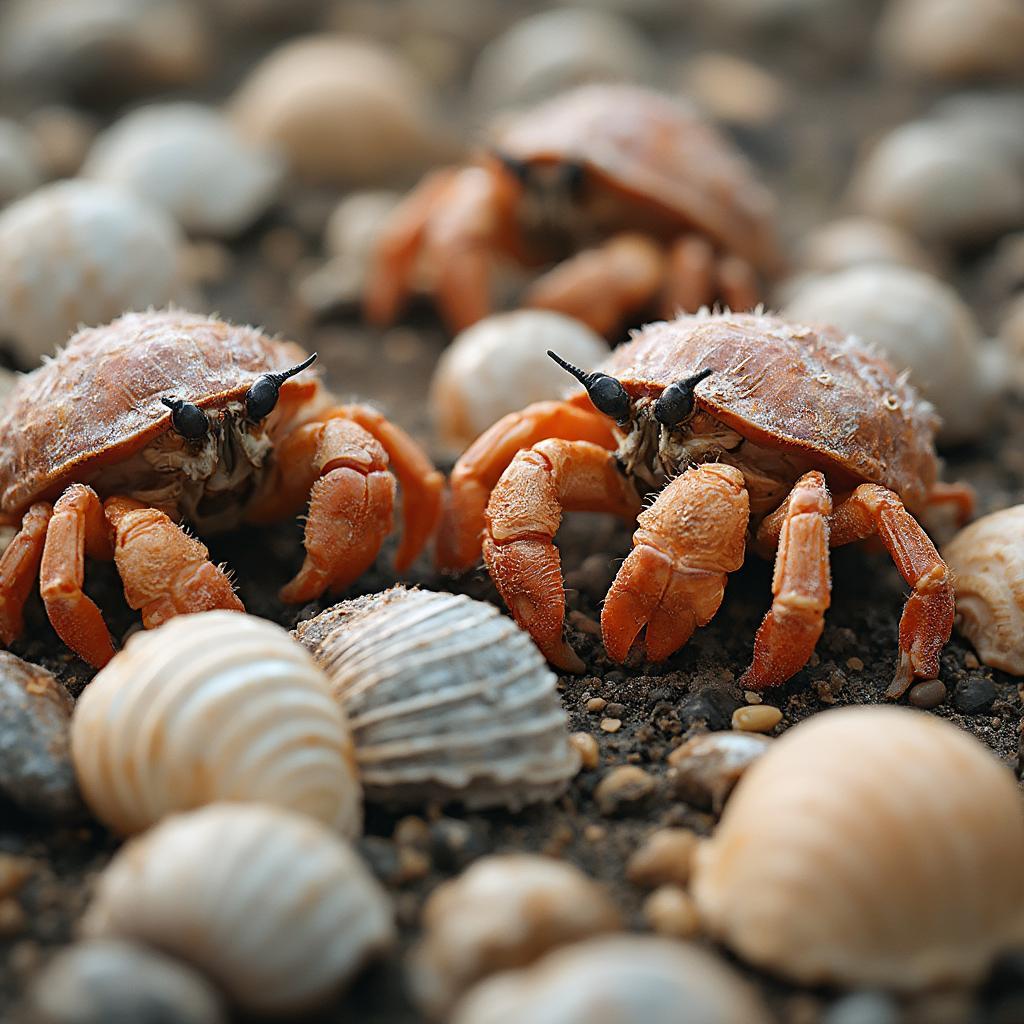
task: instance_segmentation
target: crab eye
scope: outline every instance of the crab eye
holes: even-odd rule
[[[189,440],[197,440],[205,436],[209,429],[209,421],[205,412],[196,405],[177,399],[160,398],[160,402],[171,410],[171,420],[173,429],[180,435]]]
[[[666,427],[677,426],[691,416],[694,408],[694,390],[697,384],[715,371],[706,369],[694,375],[674,383],[664,390],[655,404],[654,411],[655,418]]]
[[[593,405],[601,412],[621,424],[630,421],[631,405],[628,393],[620,381],[610,375],[600,372],[588,373],[564,360],[552,351],[548,350],[548,356],[575,377],[586,389]]]
[[[317,353],[313,353],[306,360],[287,370],[280,372],[263,374],[251,385],[246,394],[246,412],[249,419],[255,421],[265,418],[275,407],[279,397],[280,388],[284,381],[309,367],[317,359]]]

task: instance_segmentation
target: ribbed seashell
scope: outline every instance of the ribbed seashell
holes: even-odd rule
[[[429,86],[394,54],[366,40],[346,36],[316,35],[289,41],[266,57],[241,85],[232,102],[233,118],[245,136],[259,143],[280,147],[295,172],[308,179],[342,185],[379,184],[382,178],[408,178],[441,153],[433,135],[436,130]]]
[[[284,162],[272,151],[239,138],[232,123],[216,110],[196,103],[170,103],[145,106],[127,115],[98,137],[82,170],[82,176],[127,189],[173,216],[188,233],[230,238],[249,226],[272,202],[283,180]]]
[[[995,399],[1003,384],[1002,375],[991,373],[992,361],[981,342],[980,332],[971,310],[948,285],[927,274],[908,267],[869,264],[810,280],[791,297],[784,313],[797,321],[833,324],[881,350],[897,370],[909,370],[911,383],[935,406],[941,418],[940,442],[953,443],[975,438],[984,431],[995,409]]]
[[[692,888],[705,929],[756,965],[801,983],[917,990],[940,984],[969,984],[984,976],[998,952],[1024,939],[1024,809],[1013,775],[978,741],[955,726],[926,713],[896,707],[858,707],[822,712],[785,733],[739,782],[712,837],[696,852]]]
[[[772,1019],[749,984],[719,957],[688,943],[644,936],[626,935],[597,938],[557,950],[527,969],[508,972],[480,983],[459,1003],[451,1024],[595,1024],[766,1024]]]
[[[41,184],[42,174],[35,155],[33,139],[30,133],[15,121],[7,119],[0,119],[0,208],[19,196],[32,190]]]
[[[468,987],[492,973],[528,965],[553,948],[620,927],[620,916],[601,888],[571,864],[530,853],[482,857],[458,877],[442,884],[432,893],[423,910],[424,938],[410,955],[408,972],[411,991],[418,1006],[433,1018],[444,1018]]]
[[[474,66],[469,91],[476,106],[486,110],[531,104],[578,85],[596,81],[650,82],[655,73],[657,55],[629,21],[601,11],[582,8],[544,10],[520,20],[482,49]]]
[[[131,938],[189,961],[214,980],[236,1004],[252,1012],[279,1014],[298,1012],[327,998],[353,977],[368,959],[392,945],[394,934],[391,902],[348,843],[317,821],[270,805],[220,803],[170,818],[122,847],[100,877],[95,895],[82,923],[85,935]]]
[[[544,310],[520,310],[489,316],[460,333],[441,355],[431,382],[430,401],[431,414],[441,444],[456,456],[486,429],[503,416],[536,401],[561,398],[565,390],[564,373],[546,354],[550,348],[578,366],[597,366],[611,353],[607,342],[586,325],[568,316]]]
[[[956,576],[956,622],[958,630],[969,639],[983,663],[1016,675],[1024,677],[1024,505],[1018,505],[985,516],[960,531],[943,549],[943,557]]]
[[[48,185],[14,202],[0,214],[0,335],[12,341],[20,358],[31,368],[65,342],[77,326],[105,323],[126,311],[188,301],[190,293],[182,280],[181,232],[166,214],[125,191],[97,182],[74,180]]]
[[[97,817],[122,835],[142,831],[168,814],[220,800],[260,801],[290,808],[326,823],[349,837],[361,831],[360,792],[345,715],[332,698],[325,674],[285,630],[270,622],[236,612],[216,611],[176,617],[157,629],[136,633],[85,689],[76,706],[71,729],[72,754],[82,794]]]
[[[32,1024],[157,1024],[225,1024],[227,1017],[220,997],[205,978],[186,965],[145,947],[114,939],[98,939],[76,944],[60,952],[33,983],[29,1002]]]
[[[557,697],[556,680],[527,634],[490,605],[464,596],[399,588],[340,604],[297,626],[296,635],[326,670],[335,696],[348,716],[366,799],[400,806],[428,800],[457,800],[470,808],[502,806],[515,810],[531,802],[556,798],[579,769],[579,755],[569,741],[566,716]]]

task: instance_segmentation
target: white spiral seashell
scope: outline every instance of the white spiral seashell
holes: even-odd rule
[[[627,935],[598,938],[556,950],[531,967],[502,974],[474,986],[457,1007],[451,1024],[595,1024],[766,1024],[771,1019],[752,988],[721,959],[691,944],[646,936]]]
[[[237,1005],[254,1012],[278,1014],[298,1012],[330,996],[355,975],[368,959],[389,947],[395,938],[390,901],[348,844],[318,822],[267,804],[214,804],[199,810],[174,816],[124,846],[101,875],[94,898],[83,921],[83,931],[91,937],[112,936],[134,939],[190,962],[214,980]]]
[[[361,779],[368,799],[402,805],[433,799],[457,799],[470,808],[502,805],[512,809],[560,795],[579,768],[579,755],[569,742],[567,718],[556,693],[556,680],[527,634],[490,605],[463,596],[395,588],[384,593],[342,603],[299,625],[295,634],[327,672],[334,693],[349,717]]]
[[[131,112],[98,137],[81,172],[84,177],[123,187],[169,213],[187,232],[230,238],[246,228],[269,207],[282,181],[285,166],[278,156],[237,136],[232,124],[216,110],[196,103],[170,103],[147,106]]]
[[[78,700],[71,727],[72,756],[83,797],[99,819],[123,835],[143,830],[168,814],[220,800],[260,801],[287,807],[327,823],[349,837],[361,830],[361,801],[350,736],[343,713],[332,698],[324,673],[286,631],[271,622],[234,612],[216,611],[174,618],[155,630],[139,632],[96,676]]]
[[[957,629],[972,643],[983,663],[1016,675],[1024,677],[1024,504],[986,515],[960,531],[943,550],[943,557],[955,575]]]
[[[984,976],[998,952],[1024,938],[1024,806],[1013,777],[986,748],[960,729],[929,714],[896,707],[855,707],[821,713],[784,734],[738,783],[715,833],[696,853],[692,889],[705,928],[750,962],[798,982],[915,990],[941,984],[969,984]]]

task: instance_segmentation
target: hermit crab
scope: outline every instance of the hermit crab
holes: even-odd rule
[[[834,328],[805,326],[764,314],[703,313],[649,325],[611,355],[597,372],[586,372],[550,354],[584,386],[564,402],[539,402],[494,424],[469,447],[451,473],[451,496],[439,536],[439,561],[449,571],[466,570],[482,555],[507,606],[554,665],[577,672],[583,663],[563,638],[564,601],[559,554],[553,542],[564,509],[610,512],[637,524],[631,552],[620,569],[603,606],[601,625],[607,653],[622,662],[643,628],[650,660],[664,660],[712,618],[722,601],[727,574],[741,567],[748,533],[758,554],[775,555],[774,602],[755,638],[752,663],[740,683],[749,690],[780,685],[806,664],[820,635],[830,596],[829,548],[877,536],[912,590],[900,623],[898,665],[890,696],[900,695],[914,678],[933,678],[953,623],[952,577],[915,516],[937,502],[950,505],[964,518],[970,514],[972,496],[966,488],[938,483],[934,412],[889,365]],[[640,512],[644,491],[654,500]]]
[[[491,272],[499,255],[529,266],[559,264],[535,281],[525,296],[525,304],[571,314],[605,335],[615,330],[626,316],[658,305],[668,316],[722,299],[737,309],[749,309],[759,300],[759,275],[772,275],[780,265],[772,199],[743,159],[704,120],[669,97],[635,86],[602,84],[581,87],[513,117],[493,131],[493,145],[471,165],[432,172],[396,209],[379,237],[365,296],[366,313],[376,324],[393,321],[422,267],[429,269],[439,305],[452,330],[458,332],[491,312]]]
[[[0,640],[9,645],[23,630],[23,608],[38,574],[45,609],[60,638],[87,662],[100,667],[114,655],[112,641],[99,609],[83,591],[85,556],[114,560],[130,607],[141,611],[147,629],[183,612],[242,608],[225,571],[209,562],[207,549],[178,524],[188,524],[201,534],[232,528],[241,522],[266,523],[293,516],[308,503],[304,565],[280,593],[283,601],[300,603],[351,583],[371,566],[390,528],[397,478],[403,487],[404,535],[395,560],[397,569],[409,566],[433,532],[440,514],[443,479],[412,439],[371,408],[337,404],[309,368],[314,360],[293,343],[272,339],[257,330],[179,311],[130,313],[103,327],[82,329],[55,358],[20,379],[0,414],[0,517],[18,531],[0,558]]]

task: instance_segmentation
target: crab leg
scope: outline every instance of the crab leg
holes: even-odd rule
[[[220,609],[245,611],[224,569],[210,563],[208,549],[171,520],[165,513],[127,497],[113,497],[104,502],[104,514],[114,534],[114,560],[123,584],[126,600],[130,607],[141,612],[145,628],[153,628],[178,615]]]
[[[619,570],[606,599],[601,620],[604,643],[610,658],[623,662],[639,632],[646,626],[645,645],[648,659],[660,662],[688,641],[696,627],[706,625],[716,613],[723,598],[727,575],[742,566],[750,504],[741,471],[724,464],[705,464],[690,469],[662,490],[652,506],[640,513],[631,552]]]
[[[833,545],[837,546],[877,535],[893,560],[902,577],[914,589],[906,603],[899,625],[899,660],[893,681],[885,695],[890,698],[900,697],[915,679],[932,679],[938,675],[940,652],[951,634],[954,616],[954,591],[950,572],[924,530],[906,510],[897,494],[879,485],[862,483],[836,510],[832,517]]]
[[[547,401],[531,404],[521,411],[507,415],[487,429],[459,458],[450,475],[450,492],[438,535],[437,562],[442,571],[454,573],[464,572],[473,566],[479,558],[487,504],[492,489],[518,452],[549,438],[588,442],[612,450],[616,445],[611,421],[592,408],[580,407],[564,402]]]
[[[497,482],[487,507],[483,547],[485,561],[498,590],[519,625],[530,632],[539,649],[552,664],[572,672],[583,670],[583,663],[562,637],[565,603],[559,553],[553,542],[564,510],[604,511],[633,522],[639,507],[639,499],[633,487],[618,469],[613,453],[590,442],[548,439],[518,453]]]
[[[48,527],[52,513],[52,507],[47,503],[37,503],[30,507],[21,522],[19,531],[12,539],[0,558],[0,640],[8,647],[22,632],[24,606],[37,580]]]
[[[653,241],[640,234],[622,234],[613,237],[598,248],[585,250],[565,261],[536,280],[524,296],[524,305],[565,313],[585,323],[599,334],[609,335],[619,328],[626,316],[645,308],[661,289],[665,276],[665,259],[662,251]]]
[[[94,490],[84,484],[71,484],[56,502],[48,525],[40,569],[40,592],[50,621],[63,642],[84,660],[96,667],[102,667],[113,657],[114,651],[111,638],[99,608],[83,592],[86,556],[107,560],[111,559],[112,551],[102,507]]]
[[[758,543],[764,543],[765,535],[780,527],[773,580],[773,602],[756,635],[751,665],[740,680],[740,686],[754,691],[780,685],[806,665],[823,629],[825,612],[830,602],[829,517],[832,511],[832,501],[823,474],[811,470],[797,481],[782,509],[766,520],[758,534]]]
[[[681,312],[694,313],[704,306],[710,306],[715,299],[716,287],[714,249],[706,239],[697,235],[686,235],[675,242],[669,251],[665,285],[661,302],[662,314],[668,318],[676,318]]]

